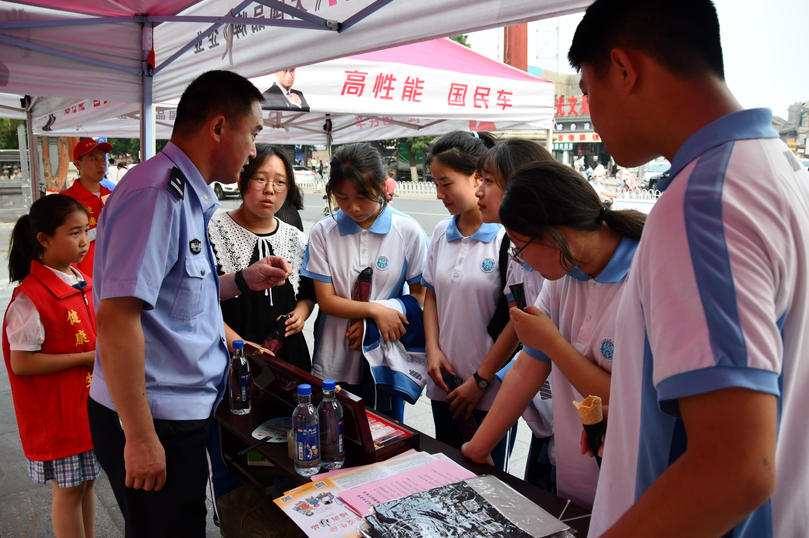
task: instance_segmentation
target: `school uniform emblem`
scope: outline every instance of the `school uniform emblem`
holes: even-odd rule
[[[613,360],[614,350],[614,344],[613,340],[609,338],[606,338],[601,341],[600,351],[605,360]]]
[[[390,260],[386,257],[385,256],[381,256],[377,259],[376,264],[377,268],[381,270],[386,270],[390,264]]]
[[[481,270],[485,273],[490,273],[494,270],[495,264],[495,260],[491,258],[485,258],[481,264]]]
[[[195,255],[200,253],[201,251],[201,242],[200,240],[195,238],[189,242],[190,252]]]

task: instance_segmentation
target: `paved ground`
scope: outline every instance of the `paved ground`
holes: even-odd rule
[[[33,483],[27,476],[24,456],[21,448],[6,369],[0,367],[0,538],[53,538],[50,513],[52,496],[50,486],[41,486]],[[123,536],[124,522],[106,477],[102,475],[96,485],[97,508],[96,535],[100,538]],[[435,225],[448,215],[441,202],[425,198],[405,198],[397,197],[394,201],[394,207],[411,215],[420,222],[428,236],[432,235]],[[435,435],[429,401],[423,396],[414,406],[406,406],[405,423],[431,436]],[[4,255],[0,267],[0,307],[4,313],[13,288],[8,282],[8,272],[5,258],[13,224],[0,223],[0,254]],[[511,460],[511,474],[522,477],[530,441],[530,431],[525,423],[521,421],[517,442]],[[307,234],[313,224],[323,216],[322,194],[307,194],[305,198],[306,209],[301,212]],[[209,538],[219,536],[218,529],[214,526],[210,517],[211,510],[209,505],[209,522],[206,533]],[[311,349],[313,341],[312,324],[314,314],[304,330]],[[228,209],[237,207],[238,202],[230,199],[224,202],[223,206]]]

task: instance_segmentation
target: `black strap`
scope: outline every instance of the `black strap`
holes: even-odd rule
[[[502,332],[509,320],[508,301],[506,295],[502,292],[505,288],[507,276],[508,254],[511,244],[508,236],[504,235],[500,248],[498,261],[500,273],[500,294],[495,312],[490,322],[487,327],[487,332],[495,342]]]

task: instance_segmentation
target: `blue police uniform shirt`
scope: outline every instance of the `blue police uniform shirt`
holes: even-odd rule
[[[109,198],[99,221],[95,255],[94,296],[96,310],[102,300],[119,297],[135,297],[144,301],[141,319],[145,342],[145,370],[147,398],[154,419],[195,420],[208,418],[224,393],[229,356],[224,337],[224,327],[219,302],[219,283],[214,255],[206,232],[208,224],[219,204],[193,163],[176,145],[169,143],[162,152],[130,171]],[[97,352],[90,396],[97,402],[114,410]],[[178,168],[185,180],[170,182],[173,167]]]

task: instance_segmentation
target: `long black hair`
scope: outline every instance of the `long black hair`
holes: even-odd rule
[[[458,171],[468,176],[472,176],[476,171],[479,157],[488,149],[494,147],[497,143],[496,139],[489,133],[485,132],[472,133],[464,131],[452,131],[431,142],[426,161],[427,165],[432,165],[433,161],[437,161],[443,165]]]
[[[509,230],[525,236],[546,240],[559,250],[562,264],[568,270],[580,263],[572,254],[566,239],[557,227],[563,226],[574,230],[590,232],[598,230],[604,223],[623,236],[636,240],[640,239],[646,218],[644,213],[633,210],[614,211],[605,209],[595,190],[580,174],[569,167],[553,161],[534,163],[519,170],[510,180],[502,200],[499,211],[500,222]]]
[[[331,209],[331,199],[336,189],[344,181],[349,181],[359,194],[371,200],[378,200],[381,204],[380,214],[386,208],[386,189],[385,182],[387,178],[380,155],[376,148],[367,143],[355,143],[340,147],[333,156],[330,165],[330,176],[325,188]]]
[[[287,178],[288,189],[285,202],[299,210],[303,209],[303,202],[300,190],[295,182],[293,165],[289,156],[283,148],[264,143],[256,143],[256,157],[249,160],[248,164],[243,170],[240,176],[239,190],[243,199],[248,188],[248,182],[260,167],[264,165],[267,160],[274,156],[278,157],[282,161]]]
[[[508,182],[517,170],[534,162],[554,161],[554,159],[550,152],[545,148],[533,141],[521,138],[507,138],[485,152],[478,160],[477,167],[480,174],[487,173],[492,175],[498,187],[505,191]]]
[[[52,238],[58,228],[64,224],[70,215],[76,212],[87,214],[85,207],[73,198],[60,194],[55,194],[38,199],[32,205],[28,214],[21,216],[16,223],[12,233],[9,246],[8,265],[10,282],[22,282],[30,273],[30,268],[32,260],[40,260],[44,252],[44,248],[36,237],[40,232]]]

